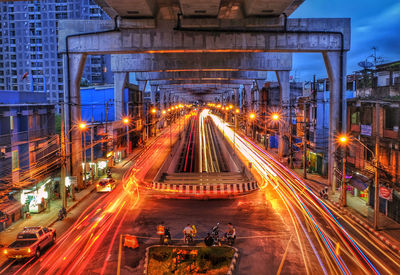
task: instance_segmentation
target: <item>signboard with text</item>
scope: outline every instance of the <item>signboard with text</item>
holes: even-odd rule
[[[394,200],[393,199],[393,189],[382,186],[380,186],[379,189],[379,196],[384,199],[390,201]]]
[[[361,125],[361,135],[367,136],[371,136],[372,134],[372,126],[370,125]]]

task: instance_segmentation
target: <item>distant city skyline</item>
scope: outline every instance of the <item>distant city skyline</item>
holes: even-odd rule
[[[400,32],[400,2],[397,0],[355,0],[351,1],[341,0],[330,1],[322,0],[307,0],[289,17],[294,18],[304,17],[305,18],[347,17],[351,18],[351,49],[348,53],[347,58],[347,75],[362,68],[358,66],[359,61],[364,61],[367,57],[373,54],[373,47],[376,47],[376,57],[382,57],[384,63],[395,61],[400,59],[400,39],[398,35]],[[293,54],[293,67],[292,76],[301,81],[306,81],[311,80],[314,74],[319,78],[327,77],[322,55],[318,54]],[[373,63],[373,58],[369,58],[368,61]]]

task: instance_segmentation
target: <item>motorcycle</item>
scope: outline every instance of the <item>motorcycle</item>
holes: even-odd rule
[[[160,244],[163,245],[167,245],[171,244],[172,240],[171,235],[169,228],[165,228],[164,233],[164,235],[161,235],[160,238]]]
[[[220,246],[221,244],[221,242],[219,236],[220,232],[219,227],[219,223],[217,223],[217,225],[212,228],[211,233],[208,233],[206,239],[205,237],[204,241],[207,246]]]
[[[59,210],[58,215],[58,220],[61,221],[67,216],[67,213],[65,208],[63,207]]]
[[[233,246],[236,238],[236,236],[232,235],[226,233],[222,239],[221,242],[230,246]]]
[[[324,189],[320,191],[320,197],[323,199],[327,200],[328,198],[328,189],[327,187],[325,188]]]
[[[184,243],[190,245],[191,243],[192,245],[194,241],[193,236],[192,234],[185,234]]]
[[[106,172],[107,174],[107,178],[112,178],[112,174],[110,168],[108,168]]]

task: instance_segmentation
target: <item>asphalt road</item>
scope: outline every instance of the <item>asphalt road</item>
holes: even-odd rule
[[[210,201],[192,200],[154,199],[151,191],[140,189],[143,180],[155,174],[168,153],[169,143],[169,135],[168,130],[124,168],[126,172],[125,177],[115,190],[107,194],[94,194],[72,211],[66,221],[56,225],[60,238],[40,259],[14,263],[4,270],[5,274],[115,274],[118,266],[119,244],[120,234],[130,234],[138,237],[139,249],[121,248],[121,274],[142,274],[146,247],[157,244],[156,226],[163,220],[170,229],[175,243],[183,244],[182,228],[188,223],[195,224],[198,230],[197,243],[202,245],[204,236],[218,221],[224,231],[228,222],[232,222],[237,229],[238,237],[235,244],[240,253],[236,274],[275,274],[279,271],[283,274],[372,274],[371,270],[361,264],[363,260],[349,243],[354,242],[380,274],[395,274],[399,264],[398,257],[354,223],[330,205],[323,204],[339,222],[341,229],[332,220],[305,188],[297,190],[296,181],[290,174],[277,164],[270,163],[270,168],[277,172],[279,185],[270,184],[260,191],[231,200],[214,200]],[[347,269],[342,270],[336,266],[332,257],[343,263]],[[173,134],[175,139],[177,129],[174,128]],[[290,182],[289,186],[283,186],[284,182]],[[325,243],[321,236],[329,240]],[[345,231],[351,238],[346,238]],[[328,251],[333,251],[334,257]],[[324,233],[320,235],[317,230]]]

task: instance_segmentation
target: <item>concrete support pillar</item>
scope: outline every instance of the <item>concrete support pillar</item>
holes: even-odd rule
[[[160,110],[164,110],[166,109],[165,100],[165,91],[164,89],[160,89]]]
[[[139,91],[140,95],[139,96],[139,112],[142,124],[143,125],[147,124],[146,119],[147,119],[146,116],[144,106],[144,95],[148,81],[138,81]],[[143,127],[142,130],[142,137],[143,141],[146,141],[147,139],[147,127]]]
[[[338,164],[335,160],[336,144],[336,137],[341,131],[346,132],[346,99],[345,95],[346,73],[346,60],[347,52],[333,51],[331,52],[322,52],[330,83],[329,119],[329,138],[328,142],[329,146],[328,151],[328,182],[332,187],[333,192],[335,192],[337,179],[336,178],[335,171]]]
[[[252,99],[251,90],[251,85],[247,84],[245,84],[244,86],[243,84],[245,94],[244,107],[245,105],[246,112],[248,112],[252,111],[251,106]]]
[[[283,112],[283,116],[279,125],[279,135],[278,154],[281,158],[288,153],[288,135],[290,134],[288,130],[289,128],[289,116],[290,94],[289,71],[276,71],[276,74],[280,88],[280,101],[282,108]]]
[[[236,108],[240,108],[240,100],[239,89],[233,89],[234,102],[232,103],[234,104]]]
[[[126,84],[128,73],[124,72],[121,73],[117,72],[119,73],[114,73],[114,103],[115,121],[121,120],[125,112],[124,111],[124,104],[125,106],[124,97],[124,91]]]
[[[156,94],[158,90],[158,86],[156,85],[152,85],[151,88],[151,105],[154,106],[156,105]]]
[[[64,56],[64,93],[65,111],[65,132],[70,134],[66,137],[69,142],[70,146],[66,146],[67,150],[67,155],[70,155],[69,161],[69,165],[67,165],[67,175],[76,176],[78,189],[83,189],[82,159],[82,133],[77,125],[81,120],[80,83],[87,55],[81,54],[70,54],[69,57]]]

